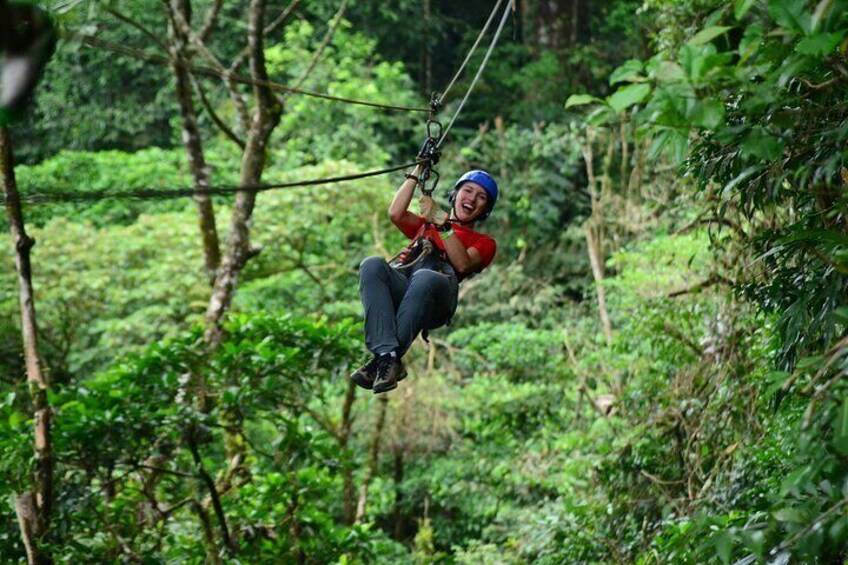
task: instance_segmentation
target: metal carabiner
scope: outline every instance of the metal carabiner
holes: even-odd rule
[[[443,132],[443,127],[440,121],[434,120],[428,120],[426,123],[426,131],[428,139],[433,139],[437,142],[441,139]],[[433,135],[432,129],[433,125],[437,127],[437,134]]]
[[[436,91],[432,91],[429,103],[429,110],[430,116],[436,115],[440,111],[443,106],[443,104],[440,93]]]
[[[420,181],[420,189],[422,194],[426,196],[432,196],[432,194],[435,190],[438,184],[440,177],[439,173],[431,168],[429,168],[427,172],[427,177]],[[436,178],[428,189],[426,185],[431,176]]]

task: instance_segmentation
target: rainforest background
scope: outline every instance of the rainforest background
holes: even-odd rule
[[[356,267],[367,255],[393,256],[404,243],[385,213],[403,171],[348,183],[183,199],[105,199],[110,192],[273,183],[345,175],[411,162],[424,139],[427,114],[352,105],[269,89],[268,81],[348,98],[421,108],[452,79],[492,10],[495,2],[431,0],[154,1],[118,2],[76,0],[39,4],[54,18],[57,45],[23,117],[5,128],[27,232],[38,243],[30,249],[42,377],[35,383],[25,358],[15,241],[6,237],[0,253],[0,557],[3,563],[125,563],[844,564],[848,558],[848,276],[848,88],[848,4],[843,0],[518,0],[481,79],[443,145],[438,196],[467,168],[489,169],[502,187],[497,209],[483,227],[500,244],[494,266],[462,285],[460,308],[452,324],[415,346],[406,360],[410,375],[396,391],[377,398],[347,381],[348,372],[365,361]],[[501,11],[437,116],[446,123],[472,80],[500,18]],[[95,193],[97,200],[69,199],[69,193]]]

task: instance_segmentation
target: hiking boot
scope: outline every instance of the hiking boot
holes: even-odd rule
[[[375,394],[378,394],[392,390],[396,388],[398,382],[402,380],[407,376],[407,372],[403,364],[401,359],[387,355],[378,358],[377,375],[372,385],[372,389]]]
[[[350,379],[358,386],[367,390],[372,390],[373,385],[377,374],[377,370],[379,363],[379,356],[376,355],[364,365],[350,375]]]

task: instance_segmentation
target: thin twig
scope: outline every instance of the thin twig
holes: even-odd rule
[[[202,41],[207,41],[217,22],[223,2],[223,0],[215,0],[215,1],[207,16],[206,21],[203,25],[201,30],[198,34]]]
[[[282,25],[283,25],[290,15],[300,2],[300,0],[292,0],[285,10],[274,20],[263,29],[263,35],[268,36],[277,30]],[[246,50],[244,54],[242,57],[246,56]]]
[[[117,19],[137,29],[159,46],[166,51],[168,50],[167,45],[161,41],[160,37],[155,34],[144,26],[130,17],[125,15],[113,8],[107,8],[105,11]]]
[[[228,138],[236,144],[240,149],[244,150],[246,145],[244,141],[223,121],[214,109],[209,102],[204,90],[199,83],[194,75],[190,74],[191,80],[195,90],[205,111],[209,115],[212,120],[224,134]]]
[[[328,29],[323,38],[321,43],[314,53],[312,58],[307,67],[296,82],[294,86],[295,90],[301,88],[308,77],[317,65],[324,51],[328,45],[339,25],[348,6],[349,0],[343,0],[337,12],[334,16]]]

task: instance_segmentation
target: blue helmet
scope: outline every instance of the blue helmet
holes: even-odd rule
[[[482,170],[471,170],[462,175],[457,181],[448,196],[449,203],[453,207],[457,191],[466,182],[474,182],[483,187],[488,197],[487,205],[482,214],[477,219],[482,221],[486,219],[493,210],[498,197],[498,186],[496,182],[489,173]]]

